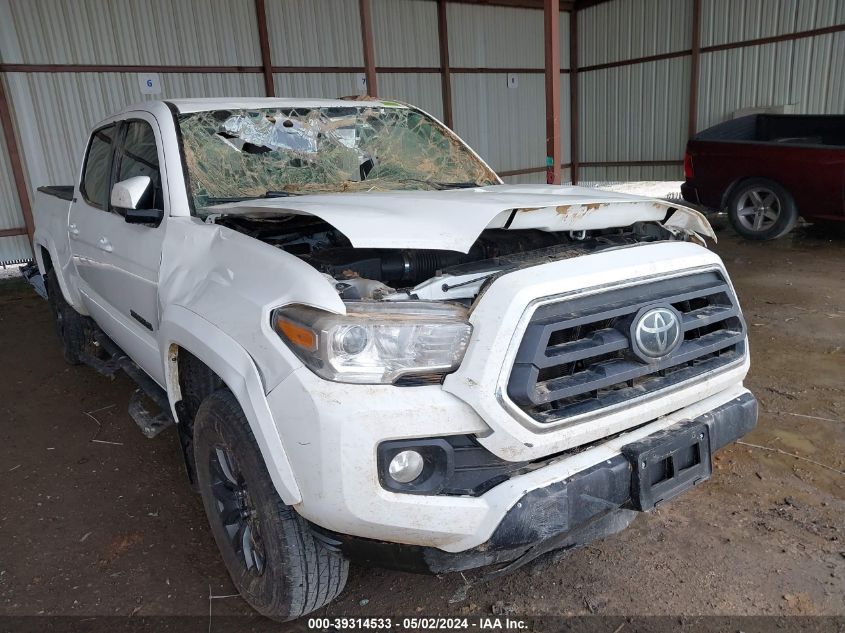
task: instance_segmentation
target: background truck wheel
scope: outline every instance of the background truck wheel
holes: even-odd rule
[[[344,589],[348,572],[348,561],[327,549],[314,538],[305,520],[282,502],[273,485],[247,420],[235,398],[227,389],[220,389],[205,399],[199,409],[194,424],[194,451],[198,484],[212,531],[228,571],[243,598],[262,615],[279,620],[294,619],[321,607],[333,600]]]
[[[792,230],[798,218],[798,213],[793,198],[783,187],[772,181],[765,179],[751,179],[742,183],[733,191],[728,202],[728,217],[733,227],[741,236],[751,240],[767,240],[779,238]]]
[[[55,274],[48,274],[46,281],[48,300],[54,319],[58,336],[62,345],[64,357],[69,364],[74,365],[82,364],[81,356],[86,342],[86,335],[84,319],[66,301],[56,278]]]

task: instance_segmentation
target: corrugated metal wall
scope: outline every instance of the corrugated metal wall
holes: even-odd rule
[[[443,106],[441,84],[441,78],[439,74],[427,73],[378,73],[378,80],[379,93],[382,98],[394,99],[416,105],[439,119],[443,119]]]
[[[578,12],[578,62],[581,67],[677,51],[690,48],[692,0],[614,0]]]
[[[497,172],[544,165],[546,153],[545,140],[545,118],[544,79],[542,74],[520,74],[518,87],[514,89],[508,87],[506,74],[487,73],[483,74],[453,74],[453,112],[455,129]]]
[[[542,73],[515,72],[518,83],[516,88],[508,87],[508,72],[464,73],[452,71],[454,129],[462,136],[499,172],[546,165],[544,77]],[[542,11],[504,7],[490,7],[462,4],[449,4],[447,10],[450,63],[453,68],[518,69],[544,69],[544,32]],[[545,182],[545,174],[540,173],[512,177],[510,181]]]
[[[120,2],[108,0],[3,0],[0,4],[0,19],[9,28],[3,30],[2,60],[7,63],[53,64],[259,65],[260,58],[254,2],[250,0],[127,0]]]
[[[537,100],[534,110],[529,120],[531,133],[530,140],[525,149],[520,151],[523,164],[513,168],[544,167],[546,154],[545,135],[545,99],[544,74],[519,75],[520,88],[523,88],[523,77],[531,77],[530,84],[533,98]],[[562,73],[560,81],[560,123],[562,146],[562,161],[565,165],[571,161],[570,107],[570,79],[568,73]],[[562,12],[559,19],[560,55],[560,69],[568,69],[570,64],[570,13]],[[538,21],[535,17],[528,25],[532,30],[525,35],[532,38],[540,37],[540,47],[538,53],[535,43],[530,64],[537,64],[536,68],[544,68],[545,62],[542,40],[544,36],[542,15]],[[546,184],[546,171],[539,172],[503,177],[504,182],[511,184]],[[562,182],[569,182],[571,178],[570,170],[566,167],[562,172]],[[501,87],[501,82],[507,80],[507,75],[497,75],[497,86]],[[509,169],[494,163],[494,168]],[[520,119],[519,128],[525,123]],[[511,112],[511,120],[515,118]],[[535,32],[539,28],[539,35]],[[509,161],[514,164],[518,161]]]
[[[491,7],[466,4],[448,4],[447,9],[447,19],[449,27],[449,49],[451,66],[458,67],[526,68],[544,68],[543,20],[543,11],[495,6]]]
[[[787,106],[789,112],[798,114],[805,113],[845,114],[845,32],[841,32],[760,45],[702,53],[696,127],[700,130],[730,118],[735,111],[745,108]],[[845,23],[845,2],[833,0],[751,0],[728,2],[724,0],[702,0],[702,47],[715,46],[751,39],[781,35],[837,25]]]
[[[375,60],[378,67],[406,67],[439,68],[440,64],[437,7],[436,2],[421,2],[417,0],[374,0],[372,6]],[[390,98],[415,104],[439,119],[443,119],[443,106],[440,73],[400,73],[378,73],[377,79],[379,95],[384,98]]]
[[[676,160],[682,155],[687,138],[688,96],[690,81],[690,57],[682,57],[633,65],[621,66],[584,73],[579,76],[579,118],[581,146],[580,162],[597,162]],[[618,180],[608,172],[608,179]]]
[[[417,0],[373,0],[372,5],[373,33],[374,45],[377,67],[440,67],[437,13],[437,2],[421,2]]]
[[[18,201],[6,144],[4,135],[0,133],[0,230],[20,228],[23,222]],[[0,238],[0,264],[4,261],[15,261],[30,257],[30,252],[27,236],[7,237]]]
[[[273,64],[279,66],[362,66],[364,62],[358,5],[355,0],[266,0],[267,22]],[[255,30],[251,35],[257,46],[257,39]],[[254,3],[249,2],[251,11],[255,12]]]
[[[293,97],[305,95],[316,98],[335,98],[341,96],[358,94],[357,79],[358,73],[274,73],[274,80],[275,94],[280,97]],[[263,95],[263,88],[256,94]]]
[[[579,99],[580,163],[607,162],[677,160],[682,156],[687,132],[690,58],[686,56],[643,63],[593,70],[588,69],[579,73]],[[615,0],[578,12],[578,62],[580,68],[684,50],[691,46],[692,0]],[[610,181],[635,179],[681,179],[681,167],[621,167],[581,167],[580,179],[584,181]]]
[[[702,0],[701,45],[705,47],[786,34],[826,27],[845,23],[845,4],[840,0]]]
[[[579,176],[579,184],[586,186],[599,183],[614,182],[659,181],[677,181],[683,178],[678,172],[679,168],[675,166],[599,166],[595,167],[581,166]]]

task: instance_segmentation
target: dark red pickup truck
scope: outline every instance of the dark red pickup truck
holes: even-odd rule
[[[724,122],[699,133],[688,142],[685,158],[685,182],[682,186],[683,199],[712,210],[727,210],[729,218],[736,231],[748,239],[765,240],[783,236],[791,230],[800,216],[809,221],[845,221],[845,115],[778,115],[756,114]]]

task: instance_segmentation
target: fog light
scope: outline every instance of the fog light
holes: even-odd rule
[[[389,465],[388,471],[392,479],[399,483],[406,484],[412,482],[422,473],[424,466],[424,460],[421,454],[413,450],[406,450],[398,453],[394,456]]]

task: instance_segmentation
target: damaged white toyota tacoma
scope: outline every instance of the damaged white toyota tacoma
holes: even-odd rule
[[[709,478],[712,453],[754,428],[757,402],[742,383],[749,367],[746,329],[734,289],[720,259],[703,245],[714,233],[700,213],[673,203],[575,187],[505,184],[457,135],[417,108],[389,101],[259,99],[147,102],[102,121],[92,132],[75,185],[40,188],[36,205],[36,251],[66,359],[111,374],[123,369],[139,384],[129,412],[148,437],[174,424],[191,481],[199,492],[227,568],[243,597],[260,613],[279,619],[295,618],[323,606],[342,592],[350,559],[407,570],[442,573],[486,566],[492,575],[507,572],[551,550],[573,547],[620,530],[638,514]]]

